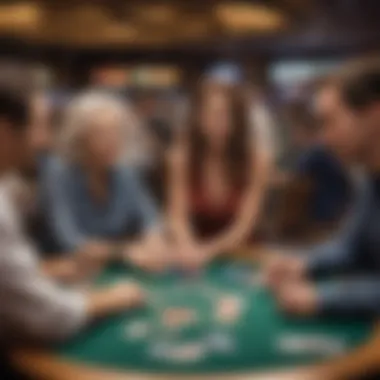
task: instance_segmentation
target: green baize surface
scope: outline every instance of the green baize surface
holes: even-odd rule
[[[194,277],[177,274],[157,275],[149,275],[129,270],[121,265],[108,268],[98,279],[98,284],[103,285],[129,279],[137,281],[145,288],[148,297],[146,306],[97,323],[72,340],[66,343],[58,349],[60,356],[73,361],[102,368],[120,370],[140,370],[144,372],[169,372],[197,373],[254,371],[313,363],[343,354],[364,342],[371,334],[373,324],[368,321],[329,319],[302,319],[286,317],[277,309],[274,299],[265,288],[246,281],[252,268],[231,262],[221,262],[210,266],[203,274]],[[162,320],[163,312],[171,307],[188,308],[195,310],[196,320],[190,324],[177,328],[165,325]],[[219,301],[226,296],[238,297],[241,308],[241,313],[234,323],[223,323],[218,320],[217,309]],[[313,341],[328,338],[334,343],[312,349]],[[238,280],[232,279],[226,274],[232,267],[238,275]],[[136,329],[140,335],[130,337],[134,326],[141,326]],[[300,338],[303,343],[297,343]]]

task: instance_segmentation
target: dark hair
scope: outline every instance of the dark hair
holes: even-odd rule
[[[29,105],[26,97],[8,88],[4,87],[0,87],[0,120],[4,120],[8,122],[13,129],[21,130],[25,129],[28,122],[29,110]]]
[[[353,62],[345,66],[341,71],[337,73],[336,80],[340,90],[343,101],[351,108],[358,110],[370,105],[376,102],[380,101],[380,58],[372,59],[374,58]]]
[[[191,178],[194,183],[199,177],[198,173],[208,147],[208,142],[201,130],[199,120],[199,110],[205,100],[209,97],[216,93],[220,93],[227,97],[231,104],[233,124],[231,133],[225,151],[226,161],[228,174],[232,182],[240,185],[246,180],[247,172],[249,149],[249,140],[253,135],[249,133],[248,116],[248,111],[246,97],[246,92],[239,86],[235,85],[215,83],[206,81],[201,83],[193,95],[191,107],[191,116],[189,128],[189,147],[191,171]]]

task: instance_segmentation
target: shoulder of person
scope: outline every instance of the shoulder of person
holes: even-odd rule
[[[43,175],[48,178],[52,180],[56,180],[62,183],[67,180],[74,178],[78,175],[78,171],[76,169],[75,165],[68,162],[63,158],[59,156],[53,155],[49,159],[44,166],[44,171]]]
[[[318,146],[313,146],[301,154],[298,160],[298,166],[304,169],[317,169],[321,168],[321,169],[332,166],[335,161],[335,159],[332,154],[327,151],[324,147]]]

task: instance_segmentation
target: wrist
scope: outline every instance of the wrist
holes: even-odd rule
[[[205,244],[202,249],[205,256],[206,256],[210,259],[212,259],[217,256],[220,251],[216,245],[212,244]]]

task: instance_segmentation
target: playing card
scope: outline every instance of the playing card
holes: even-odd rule
[[[277,348],[278,350],[288,354],[298,354],[328,356],[340,354],[344,352],[345,344],[341,339],[336,338],[332,338],[328,336],[322,335],[285,335],[279,338],[277,342]]]
[[[136,321],[131,323],[130,323],[126,326],[125,331],[126,336],[130,339],[135,340],[142,339],[146,337],[148,333],[149,327],[147,322],[143,321]]]

